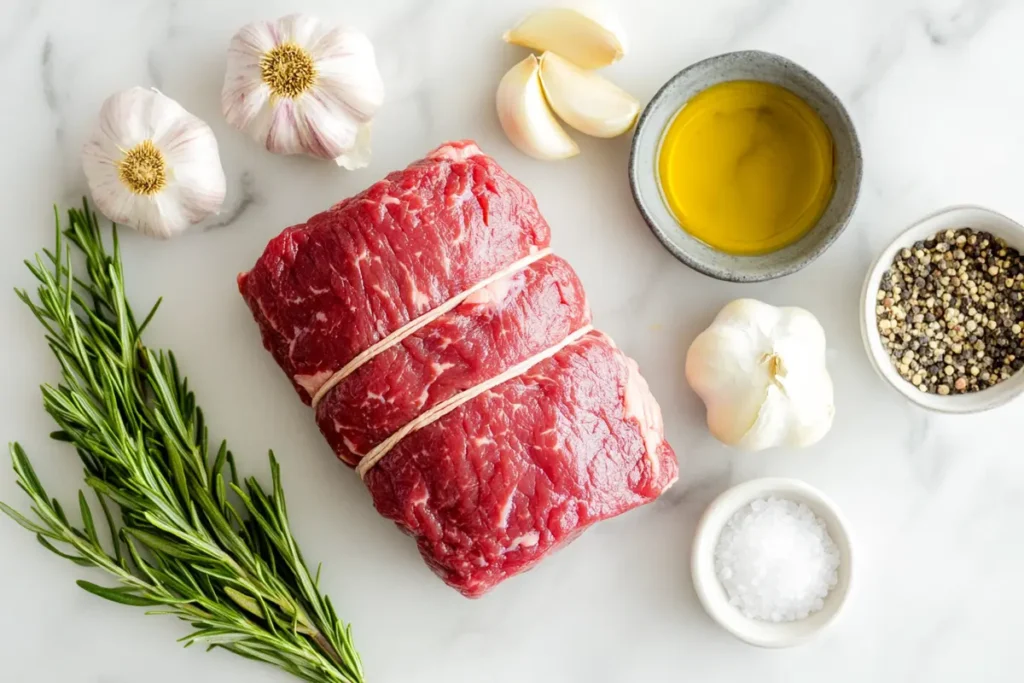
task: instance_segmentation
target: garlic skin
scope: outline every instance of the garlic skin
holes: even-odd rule
[[[532,157],[542,160],[555,160],[576,156],[579,152],[578,146],[559,124],[549,108],[541,86],[539,62],[535,56],[531,54],[507,72],[500,82],[496,93],[496,105],[500,123],[508,138],[519,150]]]
[[[534,49],[541,52],[552,51],[584,69],[597,69],[614,63],[625,55],[626,47],[622,33],[610,18],[597,16],[593,11],[581,11],[569,8],[557,7],[537,10],[503,35],[505,42]]]
[[[154,89],[135,87],[111,96],[102,105],[98,123],[85,144],[82,153],[83,168],[93,200],[100,212],[114,222],[132,227],[150,236],[166,238],[176,235],[220,209],[226,193],[226,181],[215,136],[208,125],[187,111],[178,103]]]
[[[369,162],[369,132],[371,119],[383,102],[384,88],[376,63],[373,46],[364,34],[349,27],[332,27],[311,16],[294,14],[272,21],[257,21],[244,26],[230,41],[222,97],[222,111],[229,124],[246,132],[272,152],[279,154],[303,154],[322,159],[333,159],[340,166],[350,169],[365,167]]]
[[[553,52],[545,52],[540,59],[540,78],[547,101],[557,116],[573,128],[585,134],[602,138],[611,138],[625,133],[633,126],[639,113],[639,102],[627,92],[595,72],[582,69]]]
[[[777,446],[804,447],[817,443],[830,430],[834,416],[833,385],[826,366],[826,343],[824,330],[814,316],[805,310],[792,307],[779,308],[751,299],[740,299],[726,305],[708,328],[695,339],[687,353],[685,373],[688,383],[706,404],[708,428],[723,443],[746,450],[759,450]]]

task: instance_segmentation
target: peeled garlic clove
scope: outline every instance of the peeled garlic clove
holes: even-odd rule
[[[546,52],[540,58],[540,78],[547,101],[558,117],[580,132],[596,137],[609,138],[623,134],[633,126],[639,112],[639,102],[627,92],[596,73],[582,69],[554,53]]]
[[[505,132],[511,142],[525,154],[541,160],[553,160],[571,157],[579,153],[579,148],[560,125],[549,108],[544,96],[540,78],[539,62],[533,54],[510,69],[499,83],[496,98],[498,117]]]
[[[503,39],[509,43],[534,49],[542,52],[549,51],[554,52],[585,69],[594,69],[610,65],[625,55],[624,41],[610,25],[609,21],[599,21],[576,10],[565,8],[546,8],[533,13],[515,27],[504,34]]]
[[[151,236],[165,238],[173,236],[219,210],[226,194],[226,182],[215,137],[208,125],[187,111],[179,104],[156,90],[134,87],[111,96],[103,103],[98,123],[82,150],[83,168],[93,200],[100,212],[116,223],[129,226]]]

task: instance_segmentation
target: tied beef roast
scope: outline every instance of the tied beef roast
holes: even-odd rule
[[[317,424],[340,459],[359,470],[379,512],[415,538],[424,560],[444,581],[467,596],[478,596],[504,579],[529,568],[593,524],[654,500],[678,477],[675,455],[664,438],[660,411],[637,367],[606,335],[592,329],[585,294],[573,268],[549,251],[550,231],[530,193],[471,142],[444,144],[425,158],[271,240],[253,269],[239,276],[238,285],[261,330],[263,341],[305,402],[313,405]]]

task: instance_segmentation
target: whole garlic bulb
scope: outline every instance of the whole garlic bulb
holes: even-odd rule
[[[758,450],[778,446],[803,447],[816,443],[830,430],[834,416],[833,387],[826,365],[826,343],[824,330],[814,316],[805,310],[792,307],[779,308],[751,299],[740,299],[726,305],[708,328],[695,339],[687,353],[685,373],[690,385],[706,404],[708,426],[712,434],[724,443],[748,450]]]
[[[187,111],[178,103],[154,89],[135,87],[110,96],[102,106],[98,123],[83,148],[83,168],[92,197],[98,209],[112,221],[135,228],[148,235],[165,238],[175,235],[219,210],[226,194],[226,181],[215,136],[208,125]]]
[[[257,21],[244,26],[231,40],[222,95],[222,112],[231,125],[246,132],[272,152],[282,154],[304,154],[319,158],[335,160],[338,165],[351,169],[364,167],[370,162],[369,136],[371,119],[383,101],[384,92],[372,45],[365,35],[351,28],[328,26],[315,17],[293,14],[274,21]]]

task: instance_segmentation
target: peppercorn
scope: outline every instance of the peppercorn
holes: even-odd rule
[[[882,276],[875,309],[880,338],[898,373],[921,391],[943,395],[976,392],[1001,382],[1024,368],[1024,259],[1019,252],[991,234],[967,228],[959,230],[948,230],[899,251],[890,267]]]

